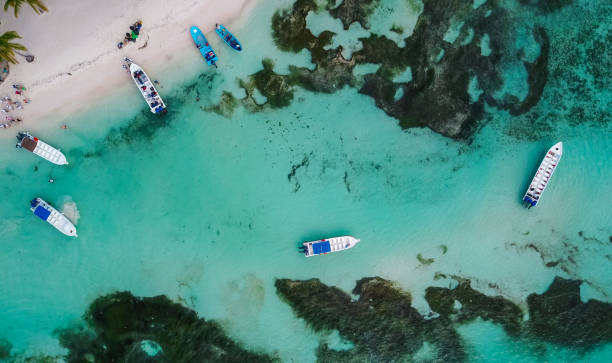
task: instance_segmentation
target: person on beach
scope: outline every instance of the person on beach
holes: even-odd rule
[[[68,126],[64,124],[64,125],[61,126],[62,129],[67,129],[68,127]]]

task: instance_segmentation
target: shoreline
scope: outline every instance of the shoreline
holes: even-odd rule
[[[20,56],[20,63],[10,66],[10,74],[0,86],[0,96],[16,97],[12,84],[22,84],[27,88],[26,95],[31,101],[20,110],[11,112],[12,116],[21,118],[23,122],[14,127],[0,130],[0,139],[14,136],[13,130],[27,129],[35,131],[58,125],[70,115],[87,109],[94,103],[100,103],[117,89],[132,84],[121,65],[123,58],[129,57],[143,66],[152,77],[161,78],[164,70],[186,59],[180,55],[197,58],[199,54],[186,50],[193,48],[193,42],[187,31],[191,25],[198,25],[209,38],[218,37],[214,33],[214,23],[224,23],[231,29],[240,29],[259,0],[231,0],[225,3],[221,12],[215,2],[202,3],[185,1],[172,6],[162,0],[151,0],[145,3],[141,0],[110,0],[111,4],[85,0],[76,4],[69,3],[53,4],[45,14],[39,16],[25,6],[17,20],[10,14],[0,27],[0,31],[15,30],[23,37],[18,41],[29,49],[26,54],[32,54],[36,57],[33,63],[28,63]],[[138,40],[119,49],[117,45],[131,24],[140,19],[144,22]],[[50,38],[69,39],[76,34],[82,37],[64,43],[65,47],[59,50],[54,47],[59,41],[50,42]],[[79,21],[71,22],[78,13]],[[167,85],[173,84],[172,80],[165,80]]]

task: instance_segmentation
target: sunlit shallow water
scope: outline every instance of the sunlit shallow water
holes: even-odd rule
[[[453,281],[433,279],[437,272],[471,278],[474,287],[488,294],[502,294],[522,306],[528,293],[542,293],[556,275],[585,280],[582,297],[611,301],[609,265],[612,196],[607,185],[612,175],[610,130],[600,126],[557,124],[541,140],[531,141],[507,135],[509,116],[500,113],[468,143],[453,141],[425,129],[402,130],[369,98],[348,87],[330,96],[298,90],[290,107],[253,113],[239,106],[230,119],[206,110],[226,89],[240,95],[236,80],[260,69],[263,57],[273,58],[280,73],[288,64],[309,65],[308,54],[293,55],[277,51],[265,29],[276,6],[261,6],[245,26],[263,30],[238,34],[247,50],[239,56],[219,44],[220,70],[207,69],[196,55],[158,77],[170,110],[159,129],[126,76],[126,86],[115,98],[73,117],[70,130],[50,130],[43,139],[67,152],[69,167],[55,167],[23,151],[10,152],[12,145],[5,141],[0,182],[3,197],[0,206],[1,224],[0,337],[8,338],[16,351],[61,353],[53,331],[78,321],[93,299],[108,292],[127,290],[138,296],[165,295],[222,324],[230,335],[252,348],[278,354],[283,360],[312,361],[320,339],[342,346],[337,334],[317,335],[276,296],[274,278],[317,279],[348,291],[364,276],[381,276],[412,292],[415,306],[423,313],[430,311],[422,296],[426,286],[447,286]],[[459,329],[470,348],[471,360],[492,361],[566,360],[571,359],[601,360],[611,355],[610,344],[580,356],[557,346],[542,354],[507,337],[500,327],[478,320]],[[38,195],[60,207],[70,197],[79,211],[79,239],[68,239],[30,214],[27,201]],[[559,140],[564,141],[564,156],[538,208],[523,210],[519,200],[546,149]],[[362,242],[348,252],[307,259],[296,252],[298,242],[341,234],[357,235]],[[545,263],[567,255],[570,246],[578,248],[573,264],[545,267]],[[429,265],[418,260],[417,255],[435,260]],[[535,244],[542,253],[526,247]]]

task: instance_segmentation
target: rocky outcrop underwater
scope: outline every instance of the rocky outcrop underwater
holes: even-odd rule
[[[322,361],[399,361],[415,359],[427,345],[435,347],[433,355],[427,359],[443,361],[465,361],[469,359],[465,343],[457,331],[460,325],[479,318],[501,325],[510,337],[521,343],[546,342],[581,351],[586,351],[604,343],[612,342],[612,304],[594,300],[582,302],[580,298],[580,281],[557,277],[543,294],[532,294],[527,297],[528,321],[519,306],[501,296],[487,296],[473,289],[469,280],[459,279],[456,288],[427,287],[425,298],[434,314],[429,316],[422,316],[411,304],[411,294],[398,288],[390,281],[377,277],[359,279],[352,293],[356,298],[339,289],[322,284],[318,279],[301,280],[278,279],[275,284],[279,296],[291,306],[297,316],[303,319],[316,331],[326,331],[337,330],[342,338],[354,344],[353,348],[343,351],[333,350],[323,343],[318,347],[317,358]]]
[[[264,63],[264,70],[254,75],[245,83],[255,87],[268,98],[271,107],[282,107],[289,104],[293,95],[291,88],[297,86],[316,92],[332,93],[345,86],[358,88],[359,92],[374,98],[376,105],[399,120],[401,127],[426,126],[444,135],[455,138],[469,137],[476,129],[483,116],[485,102],[516,115],[526,112],[538,102],[546,84],[549,40],[543,27],[529,26],[532,39],[541,49],[535,60],[528,61],[514,44],[517,36],[515,29],[526,26],[495,1],[489,1],[475,9],[470,1],[425,1],[414,31],[406,38],[402,47],[386,36],[373,33],[367,38],[359,38],[364,47],[346,60],[342,54],[342,46],[330,48],[333,32],[325,31],[316,36],[308,29],[306,19],[309,13],[327,11],[331,16],[341,20],[346,31],[352,23],[358,22],[365,30],[370,28],[368,18],[381,1],[344,1],[334,9],[330,1],[325,7],[313,0],[297,0],[291,9],[279,10],[272,19],[272,31],[277,45],[282,51],[297,52],[307,48],[315,65],[314,70],[292,66],[289,75],[274,74],[271,62]],[[513,65],[524,66],[528,74],[529,92],[523,100],[507,94],[499,94],[504,84],[504,72]],[[353,75],[353,68],[361,63],[381,65],[375,73],[366,74],[363,78]],[[409,67],[413,78],[408,82],[394,82],[393,78]],[[451,42],[445,35],[449,28],[460,23],[457,36]],[[475,100],[471,98],[467,88],[476,83],[482,95]],[[487,49],[483,50],[485,40]]]
[[[609,114],[602,102],[588,102],[605,90],[600,86],[609,78],[608,55],[604,33],[592,30],[605,19],[605,8],[582,9],[578,4],[572,12],[582,13],[589,10],[589,16],[572,18],[576,26],[564,25],[572,29],[581,29],[592,38],[565,50],[568,45],[565,33],[553,20],[563,10],[574,4],[573,0],[520,0],[513,2],[494,0],[477,2],[458,0],[446,1],[428,0],[407,2],[402,6],[410,6],[418,18],[412,32],[398,42],[396,34],[405,35],[403,28],[389,20],[389,24],[372,24],[372,15],[376,10],[397,11],[380,0],[343,0],[337,6],[335,1],[296,0],[291,8],[278,10],[272,18],[272,33],[278,48],[286,52],[309,50],[314,69],[292,66],[288,75],[274,73],[273,61],[265,59],[262,70],[241,81],[247,95],[244,103],[255,111],[262,109],[253,98],[254,88],[267,98],[266,106],[285,107],[291,104],[296,86],[314,92],[333,93],[344,87],[351,87],[374,99],[376,105],[398,121],[401,128],[428,127],[439,134],[456,139],[469,139],[479,128],[501,114],[513,119],[508,133],[516,137],[529,137],[549,129],[551,123],[566,119],[571,124],[584,121],[603,122]],[[326,30],[315,36],[308,27],[307,16],[323,13],[342,21],[345,33],[356,22],[370,35],[358,39],[362,46],[347,59],[343,55],[343,46],[333,47],[334,32]],[[354,74],[355,66],[376,65],[378,70],[362,75]],[[544,105],[537,108],[548,84],[550,89]],[[410,80],[397,80],[397,76],[407,71],[412,75]],[[380,28],[389,29],[381,34]],[[551,40],[551,30],[556,38]]]
[[[138,298],[127,292],[120,292],[100,297],[93,302],[84,318],[86,325],[64,329],[57,332],[61,345],[70,351],[65,360],[72,362],[195,362],[213,361],[234,362],[273,362],[273,358],[265,354],[252,352],[243,348],[236,342],[229,338],[217,323],[200,318],[194,311],[174,302],[163,296]]]

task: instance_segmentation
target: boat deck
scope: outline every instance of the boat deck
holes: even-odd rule
[[[324,254],[335,252],[351,248],[355,246],[360,240],[355,238],[351,236],[342,236],[340,237],[335,237],[316,241],[306,242],[303,243],[303,251],[306,257],[309,257]]]
[[[31,151],[32,153],[35,149],[37,144],[37,141],[32,139],[28,137],[24,137],[21,141],[20,145],[25,149]]]
[[[161,97],[157,91],[153,83],[141,67],[132,62],[130,62],[129,68],[130,74],[150,109],[151,113],[162,113],[166,110],[166,106]]]
[[[551,147],[548,151],[538,168],[523,198],[523,202],[527,204],[529,207],[537,205],[557,166],[562,155],[562,143],[558,143]]]

